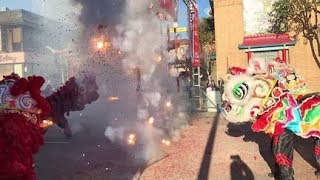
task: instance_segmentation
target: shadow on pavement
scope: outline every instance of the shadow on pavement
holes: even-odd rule
[[[247,122],[245,123],[241,123],[237,124],[233,123],[229,123],[227,126],[228,130],[226,132],[229,136],[236,137],[244,136],[243,139],[246,142],[254,142],[258,144],[259,152],[262,157],[266,162],[270,168],[271,172],[274,172],[275,164],[273,157],[273,155],[271,149],[271,142],[272,142],[270,137],[264,133],[257,133],[252,131],[251,128],[251,124],[253,123]]]
[[[198,180],[204,180],[208,179],[210,166],[212,155],[215,138],[216,133],[220,116],[220,115],[219,111],[214,118],[208,139],[203,157],[200,169],[198,176]]]
[[[253,123],[247,122],[245,123],[238,124],[230,123],[227,125],[228,129],[226,133],[230,136],[235,137],[245,136],[242,139],[246,142],[250,142],[248,141],[254,142],[258,144],[259,152],[260,154],[267,163],[272,173],[275,169],[275,163],[273,159],[273,155],[271,149],[271,145],[272,140],[269,136],[262,132],[258,133],[252,131],[251,128],[251,124]],[[308,163],[315,168],[318,169],[316,161],[313,150],[314,150],[314,142],[312,138],[306,139],[296,136],[294,140],[294,148],[299,155]]]
[[[245,162],[243,162],[239,155],[233,155],[230,157],[232,160],[232,164],[231,162],[230,168],[231,180],[254,180],[254,176],[251,170],[247,165]]]

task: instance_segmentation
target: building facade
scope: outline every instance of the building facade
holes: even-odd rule
[[[36,14],[23,10],[10,10],[6,8],[2,8],[0,12],[0,76],[2,79],[2,75],[7,75],[13,72],[18,74],[23,77],[33,75],[40,75],[45,77],[48,82],[49,80],[54,87],[64,82],[67,77],[67,68],[66,63],[62,62],[50,48],[55,48],[62,45],[58,43],[58,38],[54,37],[55,32],[50,32],[48,27],[50,24],[51,27],[58,26],[58,23],[54,22]]]
[[[274,0],[214,0],[215,37],[216,41],[216,63],[217,69],[215,77],[216,79],[223,78],[227,72],[227,67],[235,66],[246,67],[248,64],[248,60],[252,57],[257,57],[265,59],[267,61],[279,58],[284,61],[293,66],[302,77],[307,80],[309,88],[315,91],[320,91],[320,72],[312,56],[309,44],[305,44],[302,37],[297,41],[293,41],[287,34],[277,35],[269,34],[266,32],[267,18],[267,12],[270,12],[271,4]]]

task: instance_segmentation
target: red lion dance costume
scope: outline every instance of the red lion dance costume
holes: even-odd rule
[[[44,142],[43,135],[47,128],[46,123],[48,122],[48,118],[61,127],[68,128],[67,120],[65,119],[64,114],[69,111],[82,110],[84,105],[77,105],[80,98],[82,90],[79,94],[79,88],[75,82],[75,78],[71,78],[67,83],[56,92],[51,95],[47,98],[42,97],[40,88],[41,88],[45,81],[43,77],[37,76],[32,76],[25,78],[21,78],[15,74],[11,74],[0,81],[0,180],[35,180],[36,176],[33,167],[33,155],[38,152],[39,148]],[[89,103],[99,98],[97,92],[95,91],[90,98],[83,101],[83,104]],[[96,91],[97,87],[94,80],[94,88]],[[65,101],[61,102],[63,98]]]

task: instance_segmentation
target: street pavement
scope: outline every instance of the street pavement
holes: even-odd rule
[[[53,128],[46,134],[46,143],[37,155],[35,161],[35,166],[39,180],[73,180],[92,179],[96,180],[114,179],[169,180],[191,180],[195,179],[230,180],[252,179],[263,180],[273,180],[266,174],[270,173],[273,163],[270,147],[270,138],[266,135],[262,133],[253,133],[250,129],[250,124],[246,124],[239,126],[232,125],[226,121],[217,113],[198,113],[192,116],[192,120],[189,126],[181,130],[180,135],[181,139],[162,149],[163,158],[153,163],[137,162],[132,156],[132,152],[119,145],[115,145],[108,141],[103,136],[103,128],[94,132],[90,132],[90,127],[70,139],[66,139],[57,128]],[[316,180],[317,178],[314,174],[316,165],[312,154],[313,146],[312,139],[304,140],[300,138],[296,138],[293,166],[295,170],[295,179],[300,180]],[[101,133],[102,136],[94,136]]]
[[[190,126],[181,132],[182,138],[176,143],[172,149],[168,151],[169,157],[153,165],[146,169],[140,179],[168,179],[172,180],[176,179],[187,180],[191,179],[234,180],[248,179],[249,180],[255,179],[260,180],[270,180],[275,179],[267,176],[273,166],[273,160],[270,147],[271,140],[268,136],[262,133],[253,133],[250,128],[250,124],[246,124],[239,126],[234,125],[229,123],[220,117],[218,113],[202,113],[193,117],[193,121]],[[314,174],[316,165],[312,154],[313,146],[312,139],[304,140],[300,138],[295,138],[295,149],[293,166],[295,170],[295,179],[300,180],[313,180],[318,179]],[[191,144],[187,148],[183,147],[187,144]],[[174,171],[168,170],[174,168]],[[170,153],[173,156],[170,158]]]

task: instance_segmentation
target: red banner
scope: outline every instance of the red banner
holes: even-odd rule
[[[200,52],[199,35],[199,27],[198,10],[195,6],[194,10],[193,23],[193,66],[196,67],[200,66]]]

